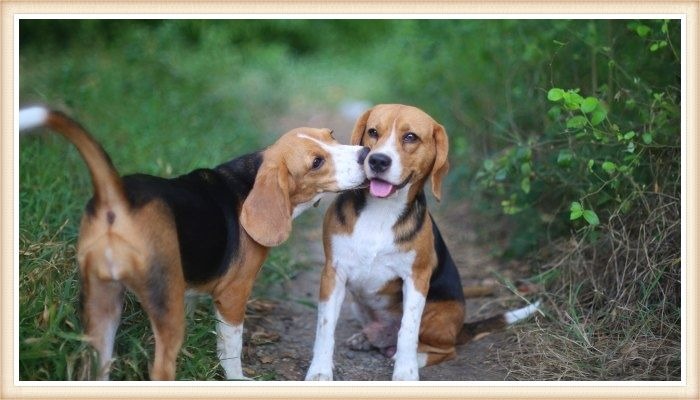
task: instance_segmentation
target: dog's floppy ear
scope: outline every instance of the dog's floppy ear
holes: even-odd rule
[[[361,115],[358,119],[353,130],[351,137],[351,145],[363,145],[362,140],[368,119],[370,114],[371,114],[372,108],[370,108]]]
[[[436,150],[436,155],[431,175],[432,187],[432,191],[436,199],[440,202],[441,196],[441,190],[442,180],[448,171],[449,167],[448,157],[449,144],[446,132],[443,126],[437,123],[436,122],[433,131]]]
[[[289,175],[287,167],[283,163],[278,165],[267,165],[263,164],[258,172],[252,189],[243,204],[240,216],[240,222],[244,229],[255,241],[264,246],[271,247],[279,245],[289,237],[292,228],[291,207],[289,195]]]

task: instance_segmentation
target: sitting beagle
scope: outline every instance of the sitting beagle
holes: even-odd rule
[[[171,380],[175,378],[176,358],[182,344],[185,325],[185,290],[189,289],[210,294],[213,298],[218,319],[218,352],[227,379],[243,379],[241,358],[243,323],[246,304],[255,278],[270,248],[288,239],[292,226],[292,219],[317,202],[324,193],[356,188],[366,180],[362,165],[367,148],[337,144],[329,129],[299,128],[290,131],[266,149],[237,158],[211,169],[199,169],[172,179],[139,174],[120,177],[102,147],[76,122],[59,112],[40,107],[32,107],[20,111],[19,120],[20,131],[44,125],[59,133],[75,145],[86,163],[94,185],[94,196],[87,204],[81,223],[77,254],[81,274],[84,323],[88,339],[98,352],[100,361],[99,379],[108,379],[115,337],[122,310],[125,289],[133,290],[149,317],[155,338],[155,359],[149,376],[154,380]]]
[[[318,320],[312,361],[306,376],[306,380],[332,380],[334,332],[346,288],[353,294],[353,309],[364,329],[347,341],[352,349],[365,350],[374,347],[395,360],[393,380],[418,380],[420,367],[438,363],[456,356],[455,345],[467,342],[474,334],[499,327],[526,317],[536,311],[536,304],[473,324],[464,324],[465,303],[458,271],[435,224],[426,208],[426,197],[423,190],[424,183],[430,178],[432,193],[439,201],[441,194],[441,183],[448,170],[448,139],[444,128],[420,109],[403,105],[377,105],[363,114],[356,123],[351,138],[352,144],[368,146],[371,150],[363,162],[370,187],[344,192],[338,196],[325,215],[323,237],[326,260],[322,275],[318,308]]]

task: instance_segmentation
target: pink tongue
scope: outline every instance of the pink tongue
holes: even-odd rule
[[[373,196],[380,197],[386,197],[390,195],[393,189],[393,185],[387,182],[380,180],[374,179],[370,181],[370,192]]]

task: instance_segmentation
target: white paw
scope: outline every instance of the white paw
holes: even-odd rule
[[[222,362],[222,366],[224,369],[225,375],[227,380],[252,380],[244,376],[240,363],[230,362]]]
[[[419,381],[419,370],[417,362],[411,362],[407,363],[396,363],[393,371],[392,380],[397,381]]]
[[[305,380],[308,381],[333,381],[332,372],[328,373],[312,373],[311,371],[306,375]]]
[[[246,377],[242,374],[238,376],[230,376],[232,377],[227,376],[227,380],[246,381],[251,381],[254,379]]]

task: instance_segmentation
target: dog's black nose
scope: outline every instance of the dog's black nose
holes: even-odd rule
[[[391,165],[392,161],[390,157],[386,155],[381,153],[373,154],[369,157],[369,166],[372,171],[377,173],[381,173],[387,170]]]
[[[362,165],[364,162],[367,156],[370,151],[370,148],[366,147],[363,147],[359,152],[358,159],[358,163]]]

